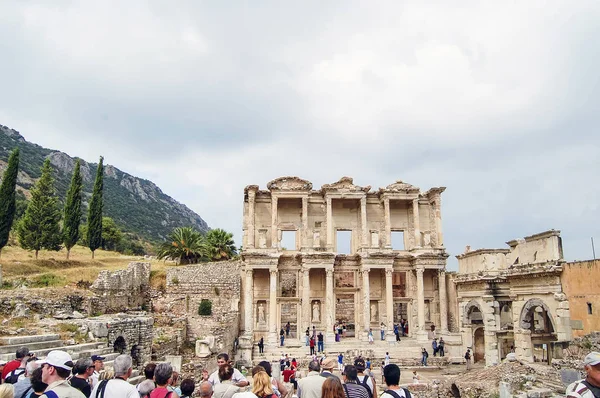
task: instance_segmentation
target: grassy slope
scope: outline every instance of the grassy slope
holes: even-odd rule
[[[40,251],[36,261],[34,253],[15,246],[6,246],[2,251],[0,261],[2,268],[2,276],[4,281],[17,281],[25,278],[31,285],[40,287],[47,283],[48,286],[55,286],[74,285],[80,281],[91,283],[96,279],[101,270],[113,271],[126,268],[129,263],[133,261],[151,262],[152,276],[151,284],[160,283],[160,279],[163,279],[170,264],[155,260],[145,260],[138,256],[126,256],[115,252],[96,250],[94,260],[91,259],[91,252],[88,247],[76,246],[71,250],[70,259],[66,261],[66,249],[58,252],[48,251]]]

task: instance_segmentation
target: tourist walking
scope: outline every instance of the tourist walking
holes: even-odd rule
[[[433,356],[435,357],[437,355],[438,351],[438,347],[437,338],[435,338],[432,340],[432,344]]]
[[[440,355],[440,357],[444,357],[445,355],[445,343],[442,337],[440,337],[438,345],[438,352]]]
[[[368,336],[368,340],[369,344],[374,344],[374,339],[372,331],[372,329],[369,329]]]
[[[429,355],[425,348],[422,348],[422,366],[427,366],[427,360]]]
[[[470,370],[471,368],[471,361],[472,359],[470,349],[467,349],[467,350],[464,357],[466,361],[466,370]]]
[[[291,335],[290,334],[291,326],[289,321],[288,321],[285,326],[286,339],[287,338]]]
[[[383,322],[381,322],[380,328],[381,340],[384,341],[385,339],[385,326]]]
[[[390,357],[389,352],[386,352],[384,360],[385,366],[386,366],[390,364]]]
[[[395,337],[397,342],[400,341],[400,337],[399,333],[400,333],[398,324],[394,324],[394,331]]]
[[[589,398],[600,397],[600,352],[595,352],[595,351],[588,354],[583,361],[586,378],[575,382],[569,385],[566,390],[566,398]]]
[[[284,330],[282,327],[280,330],[280,346],[284,346],[285,334]]]
[[[309,344],[310,348],[310,355],[315,355],[315,339],[311,337],[310,340]]]
[[[344,356],[341,352],[338,356],[338,369],[341,373],[344,369],[344,367],[343,360]]]
[[[412,380],[413,384],[419,384],[420,378],[416,370],[413,371]]]

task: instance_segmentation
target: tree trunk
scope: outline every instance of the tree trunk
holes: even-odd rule
[[[0,257],[1,259],[2,249],[4,248],[0,248]]]
[[[96,252],[92,251],[92,259],[94,259],[94,253]]]
[[[67,249],[67,252],[66,259],[69,260],[70,254],[70,250],[72,249]]]
[[[38,257],[38,252],[40,251],[36,250],[35,251],[35,258],[37,261]]]

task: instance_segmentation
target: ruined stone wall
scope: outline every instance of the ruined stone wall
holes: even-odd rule
[[[71,313],[74,311],[78,311],[84,314],[89,314],[92,295],[90,292],[82,290],[70,288],[36,288],[32,289],[22,289],[0,290],[0,314],[7,316],[23,316],[35,313],[45,316],[51,316]]]
[[[564,264],[561,276],[561,282],[563,286],[563,290],[569,300],[571,316],[571,324],[574,336],[579,337],[596,331],[600,331],[600,285],[598,282],[598,275],[600,275],[600,260],[593,260],[589,261],[584,261],[568,263]]]
[[[171,268],[167,272],[167,286],[165,299],[168,304],[166,310],[174,316],[187,316],[187,340],[193,343],[196,339],[214,335],[219,350],[230,351],[234,341],[239,333],[239,309],[241,280],[240,275],[241,262],[237,261],[217,262]],[[212,316],[202,316],[197,313],[202,298],[212,301]]]
[[[91,306],[92,313],[111,313],[118,312],[130,309],[142,309],[148,304],[147,289],[148,291],[150,272],[150,263],[138,262],[131,262],[126,270],[120,270],[112,272],[105,270],[101,271],[98,277],[91,287],[96,296],[93,300]]]

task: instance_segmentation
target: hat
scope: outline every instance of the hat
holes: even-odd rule
[[[324,369],[332,369],[336,366],[337,362],[334,358],[330,357],[323,360],[321,366]]]
[[[585,358],[584,361],[584,365],[589,365],[593,366],[599,364],[600,364],[600,352],[592,351],[594,352],[590,352]]]
[[[59,350],[54,350],[49,352],[45,359],[39,360],[35,362],[41,365],[46,364],[67,370],[71,370],[73,366],[72,358],[67,352]]]
[[[92,361],[96,361],[98,360],[102,361],[106,358],[98,355],[92,355],[91,357]]]
[[[365,371],[363,370],[367,367],[363,358],[356,358],[354,362],[354,366],[356,367],[358,371]]]

